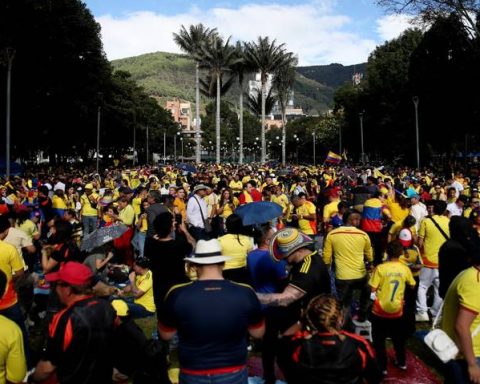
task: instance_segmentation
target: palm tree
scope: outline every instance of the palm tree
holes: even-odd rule
[[[231,71],[230,66],[234,64],[238,59],[235,55],[235,48],[230,45],[230,37],[225,41],[220,37],[217,36],[201,45],[202,49],[200,55],[197,59],[199,63],[200,68],[208,70],[212,80],[215,79],[216,87],[216,160],[217,164],[220,163],[221,149],[220,124],[220,106],[222,79],[223,75]]]
[[[287,122],[286,117],[286,109],[290,96],[293,85],[295,81],[296,70],[295,68],[299,60],[290,52],[284,54],[283,62],[277,69],[274,74],[273,81],[273,88],[275,89],[278,102],[281,110],[282,120],[282,165],[285,165],[286,159],[286,126]]]
[[[239,164],[242,165],[244,157],[243,140],[243,86],[244,78],[247,73],[252,72],[252,69],[248,62],[245,59],[245,47],[241,42],[237,42],[236,47],[236,56],[238,59],[235,63],[231,68],[233,76],[234,74],[238,81],[238,86],[240,90],[239,97],[239,140]]]
[[[268,75],[274,72],[281,63],[284,58],[284,44],[276,45],[276,40],[270,41],[268,37],[259,37],[257,42],[246,43],[245,55],[246,59],[256,70],[260,72],[262,105],[261,124],[262,124],[261,131],[261,162],[265,162],[266,156],[265,125],[265,107],[266,87],[268,79]]]
[[[199,55],[201,52],[201,48],[202,44],[217,35],[217,30],[208,28],[207,28],[200,23],[196,25],[190,25],[189,30],[188,30],[182,25],[178,34],[174,33],[173,35],[175,43],[179,46],[182,51],[193,56],[196,62],[196,125],[195,129],[196,143],[196,162],[201,163],[201,148],[200,125],[200,103],[199,80]]]
[[[262,98],[261,91],[257,90],[256,94],[252,96],[253,95],[247,95],[247,107],[250,111],[252,113],[257,117],[261,117],[262,113]],[[277,100],[275,95],[273,93],[273,88],[270,89],[264,100],[264,111],[266,115],[269,115],[273,109]]]

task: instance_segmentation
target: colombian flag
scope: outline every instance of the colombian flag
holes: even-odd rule
[[[326,158],[325,162],[331,163],[338,164],[340,163],[342,159],[341,155],[339,155],[331,151],[329,151]]]

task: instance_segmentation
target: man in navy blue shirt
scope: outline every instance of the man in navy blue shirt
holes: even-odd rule
[[[194,256],[184,260],[197,272],[198,280],[173,287],[166,296],[164,309],[159,315],[159,334],[165,340],[170,340],[178,332],[179,340],[180,384],[190,384],[203,383],[207,375],[210,383],[229,383],[248,384],[248,374],[246,366],[247,356],[247,334],[259,338],[263,336],[265,328],[260,304],[253,290],[248,286],[225,280],[222,275],[224,262],[230,258],[221,255],[221,246],[217,239],[197,241]]]

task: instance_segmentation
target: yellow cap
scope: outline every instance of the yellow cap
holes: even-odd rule
[[[117,314],[117,316],[122,317],[128,316],[129,312],[129,310],[128,306],[125,301],[117,299],[111,302],[112,307],[114,308]]]
[[[85,189],[88,189],[93,190],[93,184],[91,183],[89,183],[85,185]]]

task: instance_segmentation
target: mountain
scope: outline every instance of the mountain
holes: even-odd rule
[[[116,70],[130,71],[132,78],[150,94],[162,102],[167,99],[175,97],[195,102],[195,63],[185,55],[162,52],[157,52],[111,61]],[[332,107],[333,97],[336,88],[346,81],[351,81],[354,66],[344,66],[340,64],[333,64],[322,66],[297,67],[298,75],[294,85],[295,105],[303,108],[305,113],[313,115],[323,113]],[[226,100],[236,103],[239,90],[236,86],[225,96]],[[360,64],[355,67],[364,69],[365,64]]]
[[[335,89],[347,81],[351,81],[353,73],[366,73],[366,63],[357,64],[348,66],[343,66],[342,64],[334,63],[335,64],[313,66],[297,67],[297,72],[310,79]]]

